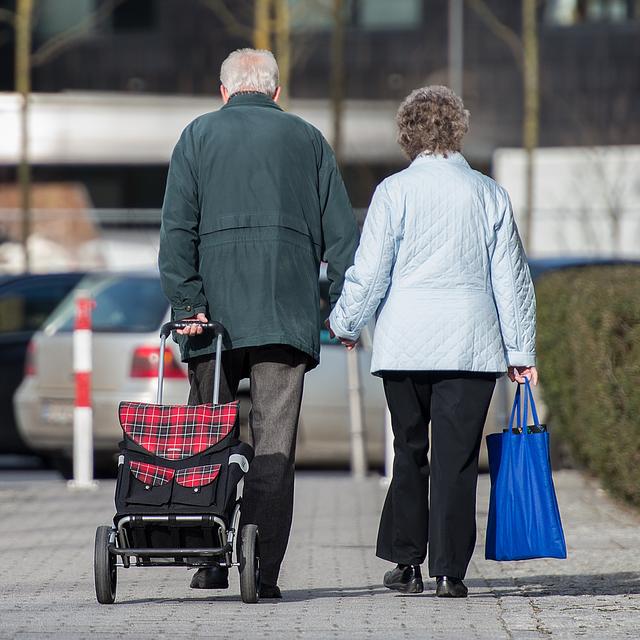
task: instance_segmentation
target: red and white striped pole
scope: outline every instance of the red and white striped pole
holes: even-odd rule
[[[87,291],[79,290],[76,296],[76,309],[73,340],[73,364],[75,380],[75,402],[73,428],[73,480],[69,483],[73,488],[84,489],[93,489],[96,485],[93,479],[93,421],[91,397],[92,343],[91,313],[93,306],[93,301]]]

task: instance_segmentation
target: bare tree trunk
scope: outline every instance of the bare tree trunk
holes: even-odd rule
[[[254,48],[259,49],[270,49],[270,37],[271,31],[270,24],[271,20],[270,16],[271,0],[255,0],[254,13]]]
[[[274,50],[279,69],[279,83],[281,87],[281,102],[285,107],[288,103],[291,62],[290,21],[290,9],[288,0],[256,0],[254,8],[254,48]]]
[[[345,74],[344,65],[345,61],[344,56],[345,25],[344,0],[333,0],[333,16],[334,22],[332,36],[331,75],[331,85],[330,90],[333,132],[332,143],[336,158],[340,163],[342,152],[342,122],[344,107],[344,88]]]
[[[16,92],[20,94],[21,100],[20,123],[21,138],[20,149],[20,158],[18,168],[18,179],[20,194],[20,204],[22,223],[22,240],[24,255],[24,272],[30,272],[30,259],[28,247],[28,241],[31,230],[31,171],[29,161],[29,102],[31,87],[30,77],[31,27],[33,8],[33,0],[18,0],[16,16],[15,73]]]
[[[523,88],[524,86],[523,143],[526,154],[525,179],[525,201],[523,235],[523,244],[528,251],[533,250],[532,233],[533,229],[534,193],[534,149],[538,146],[539,130],[539,61],[536,12],[537,0],[523,0],[522,9],[522,19],[524,63]]]
[[[280,79],[281,93],[281,102],[285,108],[288,104],[289,94],[290,75],[291,63],[291,42],[290,15],[289,0],[276,0],[276,56],[278,63]]]

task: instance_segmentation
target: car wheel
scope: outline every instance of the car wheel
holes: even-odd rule
[[[65,480],[73,480],[73,459],[64,454],[57,454],[48,457],[48,462],[52,468],[60,473]]]
[[[94,453],[94,477],[105,479],[112,479],[116,477],[118,468],[116,455],[111,453]]]
[[[117,462],[113,454],[100,454],[96,453],[94,457],[94,478],[101,479],[111,479],[116,477],[117,473]],[[73,480],[73,458],[66,454],[62,453],[53,455],[49,455],[45,457],[47,466],[59,472],[65,480]]]

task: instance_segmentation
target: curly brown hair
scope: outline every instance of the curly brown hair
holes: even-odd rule
[[[469,111],[465,109],[462,100],[452,90],[445,86],[434,85],[420,88],[413,91],[404,99],[399,108],[396,117],[398,128],[397,142],[412,161],[421,153],[440,154],[446,157],[450,153],[460,151],[462,139],[469,129]]]

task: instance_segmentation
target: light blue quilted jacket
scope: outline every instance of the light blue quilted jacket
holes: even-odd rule
[[[386,370],[453,370],[487,372],[504,372],[508,366],[534,366],[536,329],[534,289],[507,192],[492,179],[472,169],[460,153],[447,156],[420,156],[406,169],[384,180],[378,187],[371,202],[354,264],[347,272],[342,294],[330,316],[331,329],[340,337],[356,339],[373,314],[377,313],[371,369],[374,373]]]

